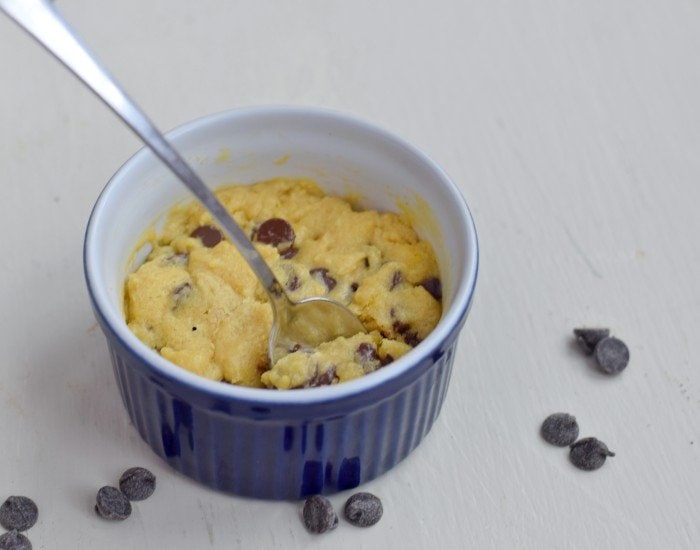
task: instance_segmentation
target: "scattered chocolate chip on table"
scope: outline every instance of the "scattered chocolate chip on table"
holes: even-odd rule
[[[0,535],[0,550],[32,550],[32,544],[26,536],[16,530],[12,530],[8,532]]]
[[[597,363],[601,370],[607,374],[618,374],[627,367],[630,356],[629,349],[623,341],[613,337],[606,337],[599,341],[594,350],[594,356]]]
[[[360,527],[369,527],[375,525],[381,518],[383,514],[383,508],[381,500],[376,496],[367,492],[360,492],[353,495],[347,500],[344,510],[344,514],[347,520],[353,525]]]
[[[629,349],[623,341],[617,338],[610,336],[610,330],[607,328],[575,328],[573,333],[583,352],[588,355],[593,355],[597,365],[602,372],[612,375],[618,374],[627,367],[630,357]]]
[[[321,495],[314,495],[307,498],[304,504],[302,514],[304,525],[310,532],[320,534],[336,528],[338,524],[338,518],[329,500]]]
[[[120,478],[119,483],[119,490],[131,501],[139,501],[144,500],[151,496],[155,490],[156,484],[156,479],[154,474],[148,470],[142,467],[134,467],[125,471]]]
[[[24,531],[30,528],[36,523],[38,516],[38,509],[35,503],[30,498],[23,496],[9,496],[0,507],[0,525],[9,531],[15,530],[20,531]]]
[[[566,413],[554,413],[547,417],[542,424],[540,432],[544,440],[554,445],[563,447],[568,446],[574,443],[578,437],[579,433],[579,427],[575,417]]]
[[[575,337],[581,348],[586,354],[591,355],[599,341],[609,336],[610,334],[610,330],[606,328],[575,328],[573,331]]]
[[[117,488],[109,486],[104,486],[97,492],[95,510],[100,517],[110,520],[126,520],[130,515],[132,510],[131,505],[127,497]]]
[[[589,471],[596,470],[604,464],[607,458],[615,456],[615,454],[609,450],[606,444],[593,437],[590,437],[579,440],[570,447],[570,460],[578,469]]]

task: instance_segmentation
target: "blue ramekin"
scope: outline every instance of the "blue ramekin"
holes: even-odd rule
[[[93,309],[106,338],[120,394],[133,424],[152,449],[175,469],[215,489],[246,496],[270,499],[298,499],[314,493],[330,493],[353,488],[388,471],[419,444],[438,416],[448,388],[457,340],[471,305],[477,275],[478,249],[474,224],[463,197],[444,172],[415,147],[385,131],[351,117],[326,110],[289,107],[261,107],[234,110],[198,119],[169,133],[168,137],[210,185],[253,182],[278,176],[311,177],[330,193],[352,194],[368,207],[405,210],[423,238],[430,240],[437,252],[443,283],[443,316],[437,328],[411,352],[379,371],[347,383],[320,388],[280,391],[245,388],[203,379],[167,361],[137,339],[125,324],[122,307],[124,277],[144,253],[133,253],[140,236],[176,201],[188,198],[185,190],[147,150],[138,151],[111,179],[97,201],[87,227],[84,250],[85,276]]]

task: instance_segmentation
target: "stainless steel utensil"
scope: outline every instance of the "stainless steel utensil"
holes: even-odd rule
[[[202,203],[214,217],[227,237],[239,250],[267,291],[274,313],[274,322],[269,338],[268,349],[272,364],[298,346],[311,348],[340,336],[352,336],[366,330],[357,317],[342,304],[324,297],[316,297],[293,302],[288,296],[250,240],[211,191],[163,136],[140,108],[127,95],[85,46],[50,3],[44,0],[0,0],[0,9],[22,27],[68,68],[117,114],[172,171]]]

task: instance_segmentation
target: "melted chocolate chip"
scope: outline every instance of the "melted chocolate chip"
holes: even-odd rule
[[[293,246],[292,245],[289,249],[282,253],[281,252],[281,257],[285,259],[290,259],[297,255],[299,251],[299,249]]]
[[[313,388],[327,385],[331,385],[333,382],[338,380],[335,375],[336,369],[336,365],[332,365],[323,373],[319,375],[318,368],[312,377],[303,384],[299,386],[296,386],[296,388]]]
[[[216,227],[209,225],[204,225],[193,230],[190,236],[199,239],[205,247],[212,248],[223,240],[223,235]]]
[[[271,294],[278,297],[283,295],[283,290],[279,282],[275,281],[268,289]]]
[[[370,263],[368,258],[366,256],[364,259],[364,266],[365,268],[369,268],[370,267]]]
[[[403,334],[405,343],[411,346],[411,347],[415,347],[422,341],[415,332],[409,332],[405,334]]]
[[[322,374],[319,375],[318,370],[312,379],[308,382],[308,387],[318,387],[332,384],[335,379],[336,379],[335,374],[336,369],[335,365],[333,365]]]
[[[357,356],[359,357],[361,362],[379,361],[379,358],[375,347],[372,343],[362,342],[358,347],[356,351]]]
[[[290,223],[283,219],[279,218],[271,218],[262,223],[256,231],[255,239],[259,242],[277,247],[281,251],[285,251],[291,248],[294,242],[295,237],[295,233]]]
[[[420,284],[438,301],[441,301],[442,297],[442,287],[440,279],[436,277],[429,277]]]
[[[416,332],[410,330],[410,325],[397,320],[393,323],[392,328],[403,337],[405,343],[413,347],[417,346],[421,341]]]
[[[173,297],[175,300],[176,305],[180,305],[182,302],[188,298],[192,290],[192,286],[188,281],[177,286],[172,292]]]
[[[295,275],[293,275],[287,282],[287,289],[291,291],[297,290],[301,285],[299,278]]]
[[[355,282],[354,282],[350,285],[350,290],[351,288],[352,292],[356,292],[357,291],[359,287],[359,283]]]
[[[410,329],[410,325],[397,320],[393,323],[392,327],[394,331],[402,335],[406,334]]]
[[[392,279],[390,287],[390,291],[395,289],[394,288],[397,286],[403,281],[403,276],[401,272],[399,271],[395,271],[392,277]]]
[[[337,280],[328,275],[328,268],[314,268],[310,270],[310,274],[316,277],[320,276],[325,285],[329,291],[333,290],[337,284]]]

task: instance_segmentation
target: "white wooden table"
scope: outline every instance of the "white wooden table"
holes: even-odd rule
[[[597,548],[700,548],[700,245],[700,3],[692,0],[457,0],[430,2],[391,0],[235,0],[123,0],[117,1],[59,0],[56,5],[163,130],[202,115],[243,105],[276,103],[324,106],[355,114],[408,138],[443,165],[463,191],[475,215],[481,243],[481,267],[476,301],[462,336],[450,390],[440,418],[423,444],[393,471],[363,488],[382,496],[386,515],[376,527],[362,531],[344,522],[331,534],[312,537],[300,525],[298,504],[233,498],[204,488],[172,471],[139,439],[120,402],[102,336],[92,317],[82,274],[82,237],[91,206],[110,175],[140,146],[135,137],[79,83],[8,20],[0,17],[0,243],[0,428],[0,500],[13,493],[31,496],[40,507],[40,521],[27,533],[36,548]],[[537,434],[542,419],[555,410],[576,414],[583,435],[596,435],[618,454],[596,472],[579,472],[568,461],[567,452],[544,443]],[[158,476],[158,491],[121,524],[102,522],[93,513],[94,493],[131,465],[149,466]],[[632,362],[617,379],[599,375],[571,344],[571,329],[580,325],[606,325],[629,344]],[[348,494],[331,498],[339,509]]]

